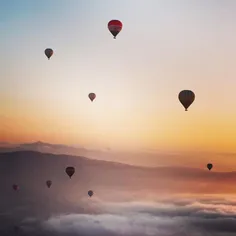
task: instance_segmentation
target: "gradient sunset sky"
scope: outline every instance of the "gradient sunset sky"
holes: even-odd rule
[[[236,153],[236,30],[236,1],[230,0],[217,1],[213,0],[168,0],[121,0],[117,1],[109,0],[43,0],[39,1],[23,0],[6,0],[0,2],[0,29],[1,33],[0,48],[1,52],[0,59],[1,66],[0,75],[0,141],[16,143],[40,140],[46,142],[73,145],[78,144],[85,147],[106,148],[121,150],[148,149],[167,151],[202,151],[224,153]],[[187,113],[178,100],[178,93],[185,88],[195,92],[196,98]],[[107,28],[107,23],[112,19],[120,19],[123,23],[123,29],[115,41]],[[55,50],[51,60],[47,60],[44,51],[48,47]],[[95,92],[97,97],[93,104],[88,98],[89,92]]]

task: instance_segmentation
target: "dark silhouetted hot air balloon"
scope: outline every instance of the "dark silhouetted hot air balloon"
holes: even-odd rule
[[[46,183],[47,187],[50,188],[52,184],[52,181],[51,180],[47,180]]]
[[[90,190],[89,189],[88,194],[91,198],[92,197],[94,193],[92,192],[94,191]]]
[[[90,93],[88,96],[91,101],[94,102],[92,101],[96,98],[96,94],[94,93]]]
[[[71,178],[75,172],[75,168],[73,167],[67,167],[66,170],[67,175]]]
[[[48,60],[50,59],[53,54],[53,50],[51,48],[47,48],[46,50],[45,48],[45,55],[47,56]]]
[[[108,27],[108,28],[111,33],[114,37],[115,40],[116,38],[116,37],[122,29],[123,25],[121,21],[117,20],[111,20],[110,22],[109,20]]]
[[[207,167],[210,171],[213,167],[214,166],[210,163],[209,164],[208,162]]]
[[[18,191],[19,190],[19,186],[15,184],[12,185],[13,190]]]
[[[190,90],[184,90],[180,92],[178,97],[179,99],[179,100],[184,107],[186,112],[188,108],[191,105],[195,99],[195,94]]]

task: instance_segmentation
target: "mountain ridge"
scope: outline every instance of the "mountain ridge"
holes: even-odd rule
[[[1,191],[7,194],[0,195],[0,199],[12,195],[12,184],[18,184],[20,188],[19,194],[26,198],[30,197],[34,202],[34,199],[42,199],[48,196],[48,190],[45,184],[47,180],[51,180],[53,184],[50,190],[50,198],[55,199],[56,197],[59,205],[65,197],[69,202],[76,202],[80,197],[84,198],[88,190],[91,189],[95,192],[95,197],[109,201],[119,201],[121,198],[126,199],[142,199],[148,197],[157,197],[161,194],[191,193],[192,194],[204,193],[208,194],[225,192],[226,193],[235,193],[234,183],[236,182],[236,172],[216,172],[196,168],[165,166],[159,167],[143,167],[114,162],[113,161],[95,160],[85,157],[72,156],[64,154],[57,155],[49,153],[47,154],[34,151],[18,151],[14,152],[0,153],[0,181]],[[75,173],[70,180],[64,169],[69,166],[75,166]]]
[[[36,142],[29,143],[15,144],[9,144],[1,145],[0,148],[0,153],[10,152],[21,151],[29,150],[30,151],[35,151],[45,153],[59,154],[63,154],[81,156],[87,156],[89,159],[90,155],[92,157],[96,155],[102,151],[97,150],[87,149],[83,147],[75,147],[67,145],[59,144],[52,144],[40,141],[36,141]]]
[[[203,173],[207,173],[222,174],[236,174],[236,171],[220,172],[205,170],[207,169],[204,170],[200,168],[196,168],[183,166],[160,166],[150,167],[144,166],[134,165],[123,163],[118,162],[114,161],[103,160],[93,159],[83,156],[74,155],[64,154],[54,154],[49,152],[49,153],[42,152],[30,150],[21,150],[19,151],[5,152],[0,153],[0,157],[9,154],[15,155],[13,154],[20,154],[18,153],[25,155],[31,154],[34,155],[34,154],[39,155],[39,154],[48,156],[59,157],[75,158],[85,160],[89,162],[94,162],[99,163],[110,164],[123,167],[127,167],[139,169],[150,170],[161,170],[159,169],[165,170],[169,170],[167,169],[174,170],[172,169],[180,170],[199,171]]]
[[[37,151],[29,150],[22,150],[18,151],[13,151],[9,153],[16,154],[18,153],[27,154],[39,154],[51,155],[61,157],[63,156],[66,157],[81,158],[86,160],[89,161],[101,162],[106,163],[118,165],[120,165],[124,167],[126,166],[136,168],[147,169],[166,169],[170,168],[194,170],[202,171],[202,169],[198,168],[187,167],[181,166],[166,166],[150,167],[144,166],[134,165],[123,163],[118,162],[114,161],[101,160],[93,159],[87,157],[75,155],[63,154],[57,154],[41,152]],[[0,153],[0,158],[1,156],[1,154],[6,154],[10,152],[2,152],[4,153]],[[232,173],[230,172],[225,172],[226,173]],[[221,173],[225,173],[223,172],[221,172]]]

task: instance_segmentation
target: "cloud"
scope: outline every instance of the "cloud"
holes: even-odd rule
[[[163,197],[156,201],[106,202],[94,199],[88,203],[89,209],[84,211],[81,210],[76,213],[70,214],[62,214],[46,216],[50,218],[36,218],[33,214],[25,216],[20,219],[12,218],[12,223],[10,216],[5,217],[5,221],[2,221],[4,216],[0,216],[0,236],[7,236],[13,229],[12,225],[17,225],[21,233],[26,236],[30,235],[47,236],[90,236],[94,235],[99,236],[189,236],[231,236],[235,235],[236,229],[236,199],[232,196],[223,196],[219,195],[213,196],[207,195],[203,197],[196,195],[183,196],[182,194],[170,197]],[[80,202],[81,206],[86,203]]]
[[[61,215],[53,217],[42,223],[43,228],[49,232],[55,232],[59,235],[79,235],[88,236],[92,235],[115,236],[121,235],[134,236],[190,236],[230,236],[236,233],[236,206],[230,203],[235,204],[234,200],[222,199],[217,199],[216,203],[214,198],[202,199],[196,199],[170,199],[157,202],[136,202],[114,203],[100,203],[100,209],[104,210],[98,214],[79,214]]]
[[[163,235],[167,227],[171,231],[175,232],[179,228],[179,224],[176,221],[159,217],[156,217],[145,214],[128,214],[122,215],[110,214],[88,215],[80,215],[72,215],[62,216],[55,218],[49,219],[45,225],[47,229],[53,229],[59,232],[64,233],[73,233],[76,235],[118,235],[156,235],[158,234]]]

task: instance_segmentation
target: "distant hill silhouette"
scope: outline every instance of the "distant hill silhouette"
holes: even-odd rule
[[[39,141],[36,141],[38,142],[18,144],[1,143],[0,148],[0,153],[6,152],[21,151],[36,151],[46,153],[58,154],[77,155],[81,155],[88,154],[90,150],[80,147],[81,148],[73,147],[69,146],[60,144],[52,144]]]
[[[33,151],[16,151],[18,152],[0,153],[0,184],[7,189],[13,183],[18,182],[23,188],[33,190],[37,192],[40,186],[45,188],[44,184],[47,179],[53,180],[53,188],[64,189],[66,183],[70,183],[65,171],[66,166],[75,166],[76,172],[72,179],[71,183],[75,184],[77,188],[86,192],[86,188],[95,188],[98,193],[101,189],[116,191],[129,191],[168,192],[213,192],[217,191],[221,188],[215,188],[214,185],[224,184],[224,188],[228,188],[231,183],[236,180],[236,172],[230,172],[224,173],[192,168],[180,167],[159,167],[151,168],[134,166],[112,162],[89,159],[84,157],[65,155],[58,155],[42,153]],[[101,191],[101,196],[105,197],[102,191]]]
[[[155,166],[181,166],[181,163],[185,163],[185,165],[189,165],[189,164],[193,167],[201,165],[206,171],[206,164],[209,160],[208,154],[205,152],[203,156],[201,153],[192,153],[191,155],[187,153],[179,153],[151,151],[145,150],[136,151],[112,150],[108,148],[100,149],[93,149],[85,148],[81,146],[71,146],[59,144],[53,144],[37,141],[38,142],[18,144],[2,143],[0,146],[0,153],[12,152],[23,151],[32,151],[44,153],[49,153],[54,154],[76,156],[80,157],[83,156],[92,159],[100,160],[113,161],[125,164],[133,165],[135,162],[135,165],[152,167]]]

